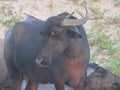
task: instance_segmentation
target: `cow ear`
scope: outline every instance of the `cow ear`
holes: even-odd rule
[[[74,29],[68,31],[69,36],[72,38],[82,38],[82,36],[80,32],[79,33],[79,29],[78,31],[75,27]]]

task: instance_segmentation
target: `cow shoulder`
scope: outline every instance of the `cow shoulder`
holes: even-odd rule
[[[26,34],[30,29],[31,25],[28,24],[30,23],[21,22],[17,22],[19,23],[16,23],[12,29],[11,33],[13,34],[11,34],[14,39],[15,42],[18,42],[22,36]]]
[[[19,39],[23,37],[25,34],[26,36],[28,32],[32,30],[34,31],[35,30],[41,27],[44,22],[44,21],[38,19],[32,16],[28,16],[27,18],[20,22],[17,22],[14,26],[12,30],[12,33],[15,38],[15,42],[19,41]]]

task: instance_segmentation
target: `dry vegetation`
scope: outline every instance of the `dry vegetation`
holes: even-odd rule
[[[0,0],[0,26],[1,28],[0,33],[0,37],[3,38],[4,38],[4,34],[8,28],[8,27],[12,25],[16,22],[21,20],[27,15],[32,15],[40,19],[47,19],[49,16],[56,15],[62,12],[67,12],[71,13],[73,11],[77,11],[77,9],[78,9],[83,12],[84,12],[84,8],[82,11],[80,5],[82,4],[86,4],[87,8],[88,6],[90,20],[84,25],[84,26],[86,30],[90,46],[91,52],[91,58],[90,62],[95,62],[99,64],[116,74],[120,76],[120,0]],[[80,16],[76,14],[75,13],[76,17],[80,18]]]

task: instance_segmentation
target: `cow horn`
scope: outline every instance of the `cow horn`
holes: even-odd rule
[[[76,26],[85,24],[88,20],[88,11],[86,7],[84,5],[86,12],[86,16],[81,19],[64,19],[60,24],[60,26]],[[80,12],[79,13],[81,16]]]

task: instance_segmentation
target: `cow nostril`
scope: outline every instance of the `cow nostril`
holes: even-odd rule
[[[44,59],[42,60],[41,61],[42,66],[43,65],[47,65],[47,61]]]
[[[40,59],[36,59],[36,63],[38,67],[47,67],[47,63],[48,64],[46,59],[43,58],[43,59],[38,60]]]

